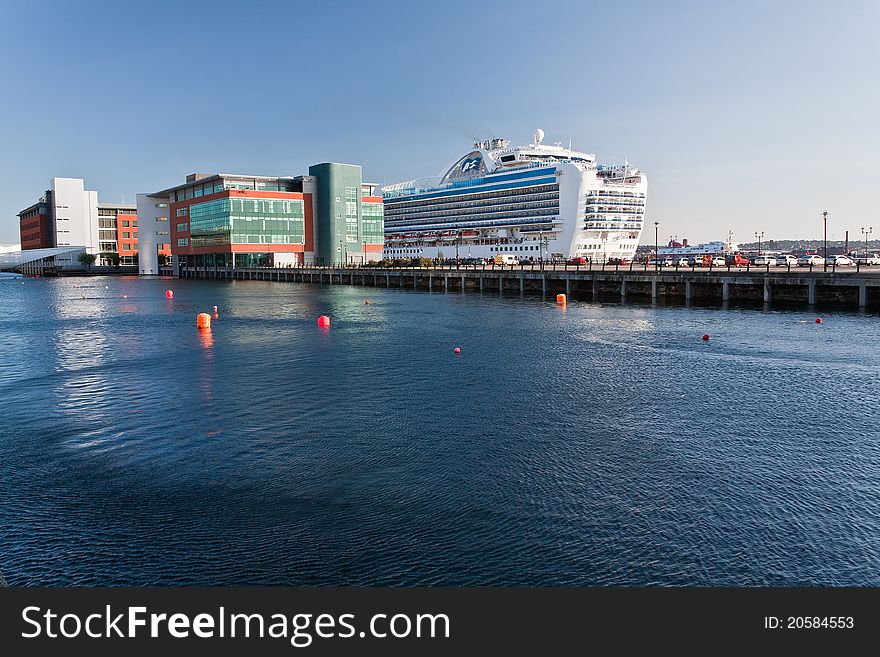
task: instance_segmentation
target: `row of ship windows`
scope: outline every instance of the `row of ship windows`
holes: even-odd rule
[[[586,211],[585,215],[588,219],[592,216],[596,217],[600,217],[605,214],[622,215],[627,215],[640,217],[644,215],[644,210],[630,210],[618,208],[604,210],[604,212],[597,209],[590,209]]]
[[[528,218],[536,217],[557,216],[556,213],[549,213],[545,211],[537,210],[533,211],[524,211],[486,217],[448,218],[420,221],[416,223],[410,223],[403,221],[385,223],[386,229],[402,229],[406,227],[417,230],[422,229],[435,229],[442,225],[456,226],[487,225],[502,225],[506,223],[522,223],[519,219],[525,218],[528,223]]]
[[[584,225],[586,229],[598,230],[605,229],[628,230],[640,230],[642,226],[635,224],[611,223],[588,223]]]
[[[606,250],[608,244],[586,244],[580,245],[580,244],[576,246],[576,250],[600,250],[598,249]],[[625,250],[635,248],[635,244],[630,245],[624,244],[617,244],[613,247]]]
[[[644,201],[611,201],[607,199],[587,199],[586,205],[589,207],[597,207],[601,208],[614,206],[633,207],[644,207],[645,205]]]
[[[482,205],[470,208],[465,208],[436,211],[429,209],[419,212],[409,212],[390,215],[385,216],[386,221],[403,220],[418,220],[424,217],[447,217],[497,214],[511,211],[544,208],[559,208],[558,200],[542,200],[512,204],[508,203],[500,204],[495,207]]]
[[[445,197],[437,199],[432,199],[408,201],[398,201],[386,200],[385,205],[386,215],[390,208],[395,208],[415,205],[418,207],[432,205],[489,199],[504,198],[508,198],[518,196],[526,196],[538,193],[556,192],[558,197],[559,184],[552,183],[518,189],[506,190],[465,195],[453,197]]]
[[[626,197],[645,198],[645,193],[625,192],[601,190],[591,190],[587,192],[587,196],[603,196]]]
[[[541,205],[530,208],[525,208],[513,210],[500,210],[481,212],[464,213],[460,212],[443,215],[431,215],[424,217],[413,217],[407,216],[390,218],[386,217],[384,222],[385,226],[395,226],[407,223],[423,223],[427,224],[459,220],[466,221],[487,219],[510,218],[525,216],[554,215],[558,214],[558,204]]]
[[[551,224],[553,217],[546,217],[537,221],[533,218],[525,218],[517,220],[486,221],[482,222],[463,222],[434,225],[430,227],[433,230],[465,229],[472,228],[508,226],[520,226],[546,223]],[[422,224],[407,226],[398,226],[394,228],[399,232],[424,230],[427,228]]]
[[[472,200],[468,199],[422,207],[413,207],[409,206],[399,207],[386,207],[385,216],[426,212],[437,212],[472,207],[488,207],[500,205],[514,205],[524,203],[542,201],[554,201],[558,202],[559,194],[552,192],[540,192],[542,193],[523,194],[512,197],[506,197],[495,199]]]
[[[453,211],[422,216],[405,215],[385,218],[386,225],[393,225],[405,222],[417,222],[424,221],[428,224],[432,221],[455,219],[493,218],[525,216],[539,214],[557,213],[559,205],[555,202],[541,202],[513,209],[508,207],[487,210]]]

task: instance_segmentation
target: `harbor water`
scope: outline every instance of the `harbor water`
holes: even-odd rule
[[[422,292],[328,285],[116,278],[24,279],[0,278],[0,572],[15,585],[880,585],[880,443],[876,405],[880,366],[880,316],[854,312],[815,311],[573,302],[562,308],[549,299],[507,294]],[[219,310],[209,332],[195,329],[196,314]],[[332,318],[329,331],[316,326],[320,314]]]

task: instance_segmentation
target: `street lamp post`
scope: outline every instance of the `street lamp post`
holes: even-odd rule
[[[823,263],[823,271],[827,271],[827,217],[828,213],[827,211],[823,211],[824,234],[823,239],[824,246]]]
[[[873,231],[872,227],[867,228],[863,227],[860,229],[865,237],[865,258],[869,257],[868,256],[868,243],[869,237]]]
[[[544,268],[543,250],[544,252],[543,245],[543,230],[539,230],[539,260],[542,272]]]
[[[763,230],[761,233],[755,232],[755,235],[758,241],[758,255],[761,255],[761,241],[764,235],[764,234]]]
[[[659,240],[658,233],[659,227],[659,221],[654,221],[655,229],[655,270],[659,268],[659,250],[658,246]]]
[[[367,242],[365,239],[363,242],[363,246],[362,265],[366,265],[367,261]]]

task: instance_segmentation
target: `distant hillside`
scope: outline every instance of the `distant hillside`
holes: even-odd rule
[[[814,251],[823,249],[824,245],[823,240],[770,240],[761,242],[761,250],[787,251],[803,251],[807,250]],[[843,240],[828,240],[827,244],[829,253],[843,253],[846,249],[848,244]],[[850,239],[848,245],[848,251],[862,251],[865,247],[865,240]],[[758,250],[758,241],[752,242],[739,242],[741,250]],[[880,240],[868,240],[868,251],[880,251]]]

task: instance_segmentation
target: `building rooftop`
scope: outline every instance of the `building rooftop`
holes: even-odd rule
[[[98,202],[97,205],[98,208],[113,209],[127,209],[136,210],[137,207],[136,204],[124,203],[118,203]]]
[[[294,180],[303,176],[273,176],[251,175],[224,173],[216,174],[192,174],[186,177],[190,180],[181,184],[149,194],[149,196],[168,196],[173,192],[184,188],[204,183],[212,180],[223,179],[231,179],[261,181],[288,180]]]

